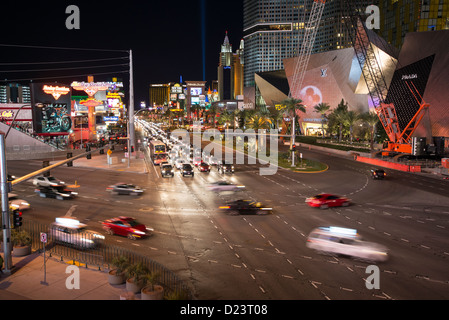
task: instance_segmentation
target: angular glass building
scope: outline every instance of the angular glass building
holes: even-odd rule
[[[297,56],[303,37],[304,27],[307,23],[314,0],[244,0],[244,24],[245,58],[244,87],[254,86],[254,73],[280,70],[284,69],[283,60]],[[344,0],[327,0],[316,37],[312,54],[351,47],[350,39],[346,36],[345,19],[341,13],[345,5]],[[373,1],[363,0],[355,0],[356,6],[363,11]]]

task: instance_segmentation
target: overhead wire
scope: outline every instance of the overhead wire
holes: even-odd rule
[[[129,57],[116,57],[118,58],[113,58],[95,59],[85,60],[65,61],[49,61],[45,62],[43,61],[39,62],[35,62],[15,63],[0,63],[0,66],[9,66],[30,65],[59,64],[81,63],[94,62],[105,61],[118,60],[122,60],[129,59]]]
[[[0,80],[0,82],[23,81],[30,81],[41,80],[58,79],[82,77],[115,74],[122,74],[129,73],[129,69],[127,70],[119,70],[107,72],[101,72],[85,74],[44,77],[30,77],[19,79],[8,79]],[[0,47],[30,48],[35,49],[67,50],[74,51],[87,51],[128,53],[131,51],[125,50],[102,49],[88,48],[77,48],[42,46],[22,45],[8,44],[0,44]],[[82,63],[129,59],[129,57],[120,56],[122,57],[117,57],[97,59],[78,60],[66,61],[59,61],[19,63],[0,63],[1,66],[39,65]],[[91,69],[115,67],[125,66],[129,66],[129,62],[128,63],[97,66],[70,67],[66,68],[41,69],[19,70],[6,70],[0,71],[2,73],[40,72],[57,71],[62,71],[84,69]]]
[[[125,64],[118,64],[110,65],[96,66],[76,67],[64,68],[44,69],[39,69],[19,70],[0,70],[0,73],[12,73],[31,72],[37,72],[56,71],[70,70],[79,69],[87,69],[104,68],[108,67],[125,66],[129,66],[129,62]]]

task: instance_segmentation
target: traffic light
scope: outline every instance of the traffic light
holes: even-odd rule
[[[13,213],[13,224],[14,228],[18,228],[18,227],[22,226],[22,212],[18,210],[14,210]]]
[[[127,152],[128,152],[128,146],[124,146],[124,151]]]

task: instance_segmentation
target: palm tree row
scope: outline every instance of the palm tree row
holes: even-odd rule
[[[324,123],[327,122],[327,134],[332,135],[338,134],[338,141],[341,142],[345,133],[349,136],[349,141],[353,143],[355,135],[355,129],[357,126],[364,127],[368,127],[369,131],[368,132],[371,150],[373,150],[376,131],[379,122],[379,118],[375,112],[369,112],[361,113],[353,110],[349,110],[348,104],[342,99],[338,106],[328,114],[330,107],[326,104],[322,104],[315,106],[315,112],[322,114],[322,125],[323,137],[325,134],[324,127]],[[359,135],[364,138],[363,134]]]

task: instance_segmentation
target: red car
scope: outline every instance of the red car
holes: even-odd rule
[[[198,168],[200,171],[201,172],[210,172],[210,165],[204,162],[201,162],[198,167]]]
[[[326,194],[320,194],[310,198],[307,198],[305,202],[308,203],[309,206],[313,207],[317,207],[322,209],[326,209],[330,207],[334,207],[347,206],[350,204],[350,200],[344,197],[336,196],[338,195]]]
[[[102,221],[103,227],[107,234],[113,235],[116,234],[121,236],[125,236],[132,240],[134,240],[145,237],[150,236],[154,230],[150,228],[148,228],[143,224],[139,222],[133,218],[120,216],[120,217],[110,219],[103,222]]]

